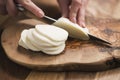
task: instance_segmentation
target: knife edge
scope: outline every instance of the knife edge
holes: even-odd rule
[[[90,38],[90,40],[102,42],[107,44],[112,45],[111,43],[107,41],[97,37],[90,34],[88,34]]]
[[[44,18],[53,22],[56,22],[57,20],[48,16],[45,15]]]

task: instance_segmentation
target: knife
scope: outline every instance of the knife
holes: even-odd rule
[[[89,32],[88,35],[89,36],[91,41],[101,42],[107,44],[111,45],[111,43],[107,41],[95,36],[90,34]],[[20,4],[16,4],[17,9],[22,12],[25,10],[23,6]],[[44,18],[52,22],[56,22],[57,20],[48,16],[45,15]]]
[[[91,41],[101,42],[107,44],[111,45],[111,43],[107,41],[97,37],[89,33],[88,32],[88,36],[89,36]],[[48,16],[45,16],[43,17],[51,21],[52,22],[56,22],[57,20],[52,18]]]
[[[113,45],[111,43],[107,41],[97,37],[88,33],[88,37],[89,36],[91,41],[101,42],[109,45]]]
[[[88,35],[90,38],[90,40],[95,41],[97,41],[105,43],[111,45],[111,43],[107,41],[102,39],[90,34],[89,32]],[[46,16],[43,17],[53,22],[56,22],[57,20],[53,18]]]

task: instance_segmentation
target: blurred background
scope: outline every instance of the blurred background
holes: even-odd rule
[[[120,19],[120,0],[89,0],[89,2],[87,6],[86,12],[86,16],[89,17],[96,18],[111,19]],[[57,17],[54,15],[53,16],[53,12],[57,14],[56,15],[60,12],[59,9],[58,5],[56,0],[50,0],[52,1],[46,0],[33,0],[33,2],[34,2],[43,9],[47,16],[48,15],[49,15],[53,17]],[[0,15],[0,24],[2,24],[8,17],[9,16],[4,16]],[[47,13],[50,12],[52,13]]]

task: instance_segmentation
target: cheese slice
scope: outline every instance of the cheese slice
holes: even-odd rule
[[[33,31],[36,31],[34,29],[30,29],[28,30],[28,36],[27,37],[28,37],[28,39],[31,42],[31,44],[33,44],[37,48],[41,50],[55,50],[59,48],[59,46],[60,46],[66,43],[65,42],[61,42],[59,45],[57,42],[56,44],[58,44],[58,45],[54,46],[54,45],[51,45],[51,43],[45,42],[44,43],[42,42],[38,39],[38,40],[36,38],[34,38],[32,34]],[[39,35],[37,34],[38,36],[42,36],[40,34]],[[45,46],[44,44],[46,44]],[[40,37],[43,38],[43,37]],[[45,37],[44,37],[45,38]],[[49,41],[49,40],[48,41]],[[55,43],[54,43],[55,44]],[[42,44],[42,45],[41,45]],[[49,46],[48,46],[49,45]]]
[[[20,40],[19,41],[19,45],[25,48],[25,49],[29,49],[33,51],[41,51],[47,54],[52,55],[60,54],[64,49],[65,47],[65,41],[67,40],[68,36],[68,32],[66,30],[56,27],[52,25],[51,26],[49,25],[37,25],[36,28],[32,28],[27,30],[26,29],[22,31]]]
[[[29,30],[27,30],[26,29],[22,31],[21,36],[19,41],[19,45],[25,48],[26,49],[28,49],[28,47],[25,42],[26,42],[27,31]]]
[[[36,45],[45,46],[58,46],[64,43],[64,41],[60,41],[56,42],[58,41],[53,41],[48,38],[47,37],[42,35],[35,30],[32,32],[33,38],[34,39],[36,40],[32,40],[37,42],[34,42],[38,44]]]
[[[34,45],[33,40],[32,42],[33,36],[29,34],[33,33],[31,31],[35,29],[33,28],[31,29],[30,29],[27,31],[26,42],[25,42],[29,49],[33,51],[41,51],[41,49],[40,49],[35,46]]]
[[[54,50],[43,50],[44,53],[51,55],[56,55],[61,53],[61,51],[62,53],[65,47],[65,44],[61,45],[58,49]]]
[[[40,32],[39,33],[53,41],[66,41],[67,40],[68,32],[65,30],[61,28],[51,25],[36,25],[35,27],[36,31]]]
[[[68,31],[70,37],[84,40],[89,40],[88,32],[86,32],[86,30],[78,25],[78,24],[73,23],[69,20],[66,18],[62,18],[64,17],[60,18],[54,23],[52,24],[54,25],[61,28],[66,29],[64,30]]]

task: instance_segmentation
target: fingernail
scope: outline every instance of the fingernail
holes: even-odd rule
[[[74,23],[76,23],[76,18],[70,18],[70,20]]]
[[[85,23],[82,23],[82,27],[85,28],[86,27]]]
[[[45,13],[44,15],[44,12],[39,11],[37,16],[41,17],[40,18],[44,17]]]
[[[85,23],[83,22],[79,22],[81,23],[77,23],[81,26],[79,27],[85,28]]]

